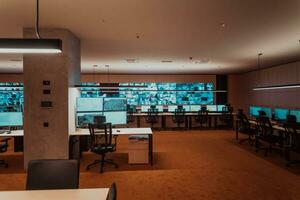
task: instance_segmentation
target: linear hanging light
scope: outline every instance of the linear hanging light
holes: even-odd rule
[[[0,41],[0,53],[30,53],[34,54],[36,53],[40,54],[44,53],[48,54],[53,53],[61,53],[62,51],[62,41],[59,39],[42,39],[40,38],[39,29],[39,0],[37,0],[36,7],[36,26],[35,28],[37,39],[15,38],[1,38]]]
[[[300,88],[300,83],[295,83],[291,84],[287,84],[279,85],[261,86],[258,86],[253,88],[254,91],[272,90],[285,89],[287,89]],[[260,73],[260,57],[260,53],[258,59],[259,68],[259,72]],[[258,75],[260,79],[261,78],[260,74]],[[298,75],[300,75],[299,71],[298,70]],[[299,43],[300,45],[300,41],[299,39]]]

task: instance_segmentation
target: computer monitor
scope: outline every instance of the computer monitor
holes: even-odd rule
[[[156,105],[156,107],[155,107],[158,111],[159,112],[163,112],[163,105]]]
[[[207,111],[212,112],[217,112],[217,105],[208,105],[206,106],[207,110]]]
[[[226,106],[224,105],[217,105],[217,110],[218,112],[222,112],[224,107]]]
[[[190,106],[188,105],[183,105],[182,108],[186,111],[184,112],[189,112],[190,110]]]
[[[177,105],[168,105],[168,112],[175,112],[175,109],[177,109]]]
[[[290,115],[292,115],[296,116],[296,119],[297,123],[300,123],[300,110],[290,110]]]
[[[126,111],[127,109],[127,99],[125,98],[104,98],[104,111]]]
[[[81,112],[96,111],[103,111],[103,98],[77,98],[77,112]]]
[[[23,116],[22,112],[1,112],[0,115],[0,126],[22,126],[23,124]]]
[[[199,105],[191,105],[190,107],[190,111],[193,112],[199,112],[197,111],[201,110],[201,106]]]
[[[103,112],[80,112],[78,113],[77,114],[77,126],[79,127],[85,124],[92,123],[94,123],[94,118],[97,116],[103,116]]]
[[[261,107],[257,106],[250,106],[249,113],[251,117],[258,117],[259,116],[259,112],[261,109]]]
[[[116,111],[112,112],[104,112],[104,116],[106,117],[106,121],[107,123],[111,123],[113,125],[120,125],[127,124],[127,112],[125,111]]]
[[[289,109],[277,108],[275,108],[274,112],[275,116],[275,120],[286,120],[286,117],[289,113]]]
[[[149,105],[144,106],[146,105],[142,106],[141,107],[141,112],[148,112],[148,108],[149,110],[151,106]]]
[[[261,107],[261,111],[264,111],[266,115],[268,118],[272,118],[272,108],[266,107]]]

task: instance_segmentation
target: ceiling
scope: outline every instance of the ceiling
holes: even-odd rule
[[[100,73],[106,73],[108,69],[105,65],[109,65],[110,73],[141,74],[209,74],[236,73],[257,69],[257,54],[262,51],[264,54],[261,61],[263,66],[270,66],[293,61],[300,59],[300,14],[299,10],[300,4],[299,0],[172,0],[62,0],[40,0],[40,28],[67,28],[80,38],[82,43],[82,58],[81,69],[83,73],[95,72]],[[0,37],[22,37],[22,27],[33,27],[35,22],[35,0],[0,0]],[[2,54],[0,58],[0,73],[11,73],[22,72],[22,55]]]

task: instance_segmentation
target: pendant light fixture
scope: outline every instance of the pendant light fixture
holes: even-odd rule
[[[55,53],[61,53],[62,51],[62,41],[59,39],[43,39],[40,37],[39,30],[39,0],[37,0],[36,3],[36,17],[35,30],[37,39],[28,39],[22,38],[24,39],[16,38],[0,38],[0,53],[25,53],[40,54],[44,53],[48,54]]]
[[[289,89],[300,88],[299,77],[298,79],[298,83],[291,84],[279,85],[263,86],[259,86],[252,89],[255,91],[271,90],[285,89]],[[300,75],[299,69],[300,69],[298,66],[297,74],[298,78]],[[299,43],[300,45],[300,41],[299,39]],[[260,76],[259,78],[261,78]]]

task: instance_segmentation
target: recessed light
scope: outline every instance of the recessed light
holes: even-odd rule
[[[22,59],[10,59],[10,61],[15,62],[22,62]]]
[[[124,62],[129,63],[138,63],[138,60],[136,59],[129,58],[124,60],[126,61]]]
[[[226,25],[225,23],[221,23],[220,25],[223,29],[224,27],[225,29]]]

